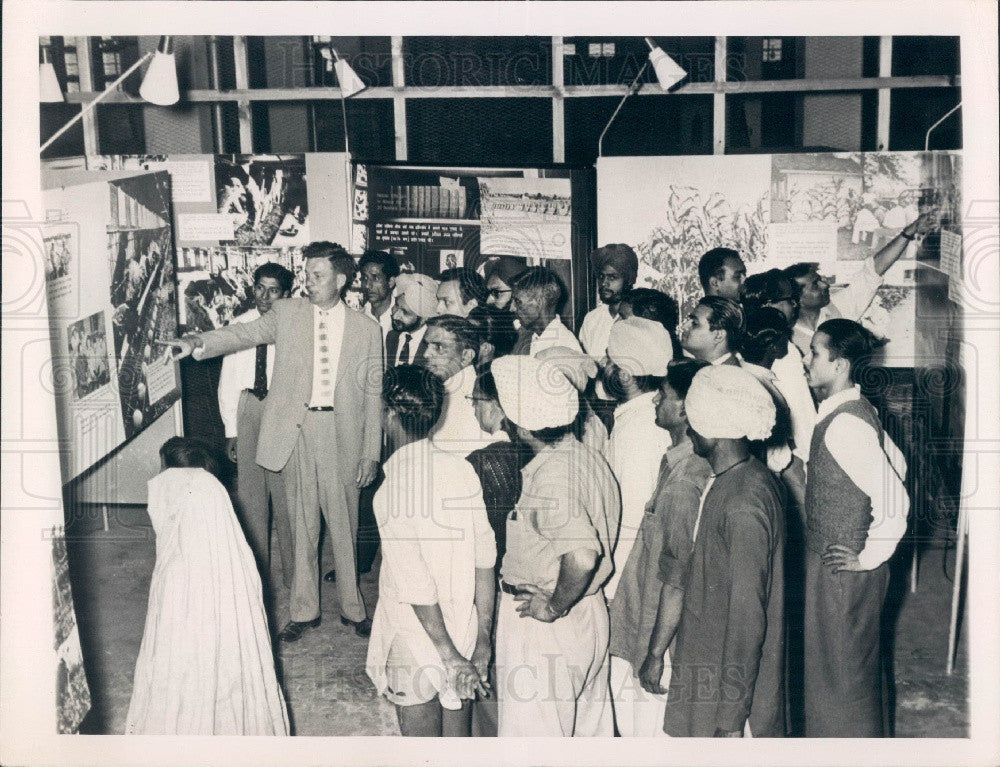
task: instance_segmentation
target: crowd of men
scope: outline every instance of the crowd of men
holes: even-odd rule
[[[628,245],[608,244],[590,254],[601,302],[584,317],[577,337],[560,318],[567,288],[552,270],[505,256],[487,262],[484,275],[462,266],[436,276],[402,272],[390,254],[366,251],[359,263],[335,243],[315,242],[304,249],[306,297],[290,297],[292,274],[276,264],[264,264],[254,274],[255,309],[226,327],[174,340],[178,357],[227,355],[219,394],[230,454],[238,464],[242,519],[266,583],[270,576],[271,528],[290,597],[278,639],[292,643],[320,622],[319,543],[321,515],[331,543],[341,621],[369,640],[367,671],[379,692],[395,704],[404,735],[784,736],[788,731],[786,625],[804,633],[804,719],[806,736],[883,736],[880,624],[890,558],[906,528],[905,464],[858,385],[880,342],[858,322],[887,270],[922,232],[923,217],[909,225],[867,261],[856,282],[831,296],[828,283],[808,263],[749,276],[738,252],[718,247],[702,257],[698,272],[705,294],[684,318],[669,295],[635,286],[639,260]],[[382,538],[378,605],[366,605],[357,576],[371,568]],[[341,296],[358,271],[366,302],[361,313],[346,308]],[[786,594],[804,594],[798,610],[786,603]]]

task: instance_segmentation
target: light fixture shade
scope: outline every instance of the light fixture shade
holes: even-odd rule
[[[150,103],[162,106],[168,106],[179,102],[179,94],[175,58],[172,45],[169,37],[163,36],[147,70],[139,91],[140,96]]]
[[[337,59],[334,63],[334,67],[342,94],[346,98],[355,95],[367,87],[350,66],[346,60],[342,59]]]
[[[689,74],[682,68],[658,46],[652,48],[649,54],[649,59],[654,68],[655,74],[662,90],[669,91]]]
[[[40,91],[40,101],[43,103],[60,103],[64,101],[64,96],[59,85],[53,64],[49,62],[40,63],[39,69]]]

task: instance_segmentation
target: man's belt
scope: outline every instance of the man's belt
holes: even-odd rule
[[[334,411],[334,406],[311,406],[306,409],[314,412],[330,412]]]

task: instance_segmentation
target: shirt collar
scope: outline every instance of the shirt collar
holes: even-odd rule
[[[667,462],[668,466],[672,467],[685,458],[693,455],[693,444],[690,439],[685,436],[679,443],[668,448],[664,457]]]
[[[465,367],[445,381],[445,388],[448,393],[453,394],[470,394],[474,386],[476,378],[476,374],[474,366],[470,365]]]
[[[554,443],[544,446],[521,470],[523,480],[526,482],[546,463],[552,458],[561,454],[565,455],[565,450],[570,447],[567,441],[578,442],[572,434],[567,434]]]
[[[320,308],[316,305],[312,304],[314,315],[329,316],[342,316],[345,312],[344,303],[343,299],[334,306],[326,310]]]
[[[554,333],[558,333],[561,326],[561,320],[557,314],[543,330],[542,333],[534,333],[534,337],[537,338],[550,332]]]
[[[832,412],[841,405],[851,401],[859,400],[861,397],[860,387],[856,384],[849,388],[828,397],[819,404],[817,411],[817,420],[821,420]]]
[[[727,352],[721,356],[711,362],[710,364],[715,365],[719,365],[726,364],[729,359],[733,356],[731,352]]]
[[[633,412],[653,407],[652,402],[656,394],[656,390],[650,392],[646,392],[635,397],[627,402],[620,404],[615,408],[614,417],[616,421],[620,418]]]
[[[427,325],[423,323],[420,327],[412,331],[401,331],[398,335],[402,338],[404,338],[408,332],[412,342],[419,342],[423,337],[426,331]]]

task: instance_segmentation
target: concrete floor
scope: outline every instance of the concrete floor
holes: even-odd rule
[[[143,508],[117,508],[112,514],[110,529],[76,536],[68,544],[75,602],[93,706],[80,731],[91,734],[121,734],[132,688],[132,675],[142,635],[149,584],[155,557],[153,533]],[[962,638],[954,675],[944,674],[951,586],[942,569],[943,550],[931,548],[923,553],[919,592],[910,595],[905,585],[905,560],[899,563],[887,610],[890,621],[897,612],[894,661],[896,737],[966,737],[968,733],[967,690],[968,674],[967,643]],[[310,736],[399,735],[393,706],[377,697],[364,669],[367,641],[340,623],[334,586],[324,583],[321,600],[323,623],[292,644],[275,643],[276,661],[296,734]],[[372,572],[361,578],[361,588],[370,609],[376,602],[378,561]],[[949,574],[954,563],[954,550],[947,553]]]

